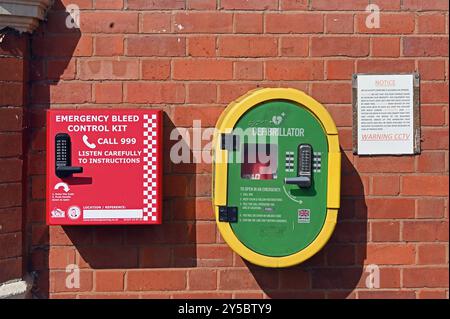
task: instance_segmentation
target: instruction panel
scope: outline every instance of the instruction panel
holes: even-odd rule
[[[413,154],[415,137],[414,130],[414,74],[406,74],[404,75],[357,75],[357,84],[357,153],[361,155],[390,154]]]
[[[136,109],[128,109],[76,110],[49,110],[47,114],[47,225],[120,224],[161,224],[162,188],[162,127],[160,110]]]

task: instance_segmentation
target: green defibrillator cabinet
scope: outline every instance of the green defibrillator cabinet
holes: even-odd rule
[[[251,91],[230,104],[224,111],[217,122],[213,150],[213,202],[218,228],[223,238],[230,247],[243,258],[257,265],[268,267],[288,267],[302,262],[314,255],[326,244],[335,227],[340,200],[340,181],[341,159],[337,129],[329,113],[321,104],[303,92],[293,89],[268,88]]]

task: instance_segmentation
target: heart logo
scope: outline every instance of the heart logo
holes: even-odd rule
[[[272,118],[272,122],[276,125],[282,124],[281,123],[283,119],[281,116],[273,116]]]

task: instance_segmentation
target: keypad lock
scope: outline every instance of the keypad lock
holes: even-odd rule
[[[298,148],[298,158],[297,177],[289,177],[285,178],[285,184],[297,184],[301,188],[307,188],[311,187],[312,181],[312,155],[313,157],[312,146],[309,144],[300,144]]]
[[[83,173],[83,168],[81,167],[71,166],[71,143],[70,136],[65,133],[58,133],[55,137],[55,172],[57,177],[64,178],[71,177],[75,173]]]

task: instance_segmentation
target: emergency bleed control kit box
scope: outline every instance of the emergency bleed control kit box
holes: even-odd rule
[[[162,116],[161,110],[144,109],[60,110],[55,109],[47,111],[47,225],[156,224],[161,224],[162,194]]]

